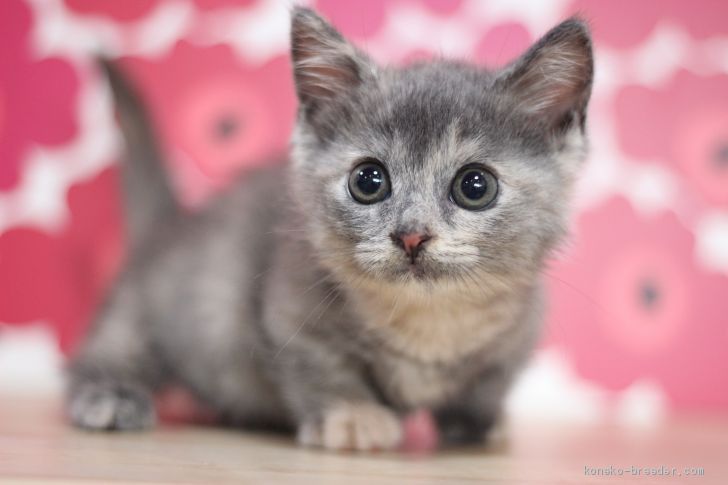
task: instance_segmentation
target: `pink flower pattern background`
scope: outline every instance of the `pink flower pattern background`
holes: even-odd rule
[[[311,3],[380,62],[401,63],[445,54],[496,68],[509,62],[558,20],[577,12],[592,22],[598,61],[590,123],[594,148],[579,185],[572,238],[545,272],[551,301],[542,347],[563,355],[579,377],[615,395],[641,381],[655,384],[673,409],[728,410],[728,26],[728,3],[720,1],[599,1],[513,2],[501,0],[398,0],[316,1]],[[284,154],[296,114],[287,48],[287,2],[256,0],[108,0],[6,0],[0,3],[0,323],[0,343],[7,328],[41,324],[51,328],[63,353],[72,352],[118,265],[123,251],[123,217],[117,188],[119,145],[107,88],[91,60],[99,51],[117,59],[138,84],[153,114],[180,200],[194,207],[225,186],[235,174]]]

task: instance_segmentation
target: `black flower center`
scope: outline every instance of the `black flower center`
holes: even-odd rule
[[[714,153],[712,160],[717,169],[725,170],[728,169],[728,141],[724,141],[719,143],[717,148]]]
[[[217,119],[213,126],[214,136],[221,141],[226,141],[234,137],[240,129],[240,122],[234,115],[224,115]]]
[[[647,309],[650,310],[654,309],[658,304],[661,297],[660,291],[657,285],[654,281],[648,280],[642,283],[639,287],[639,301],[642,306]]]

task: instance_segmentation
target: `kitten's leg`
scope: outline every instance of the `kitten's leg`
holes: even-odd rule
[[[391,409],[381,404],[366,383],[360,368],[346,358],[327,348],[320,347],[312,342],[310,348],[304,349],[299,341],[296,349],[289,349],[276,358],[280,361],[281,383],[287,404],[292,411],[298,426],[297,438],[301,444],[332,449],[350,449],[357,450],[390,449],[397,447],[402,439],[402,429],[399,416]]]
[[[485,442],[500,420],[503,401],[504,397],[513,377],[510,373],[500,368],[493,368],[481,374],[470,387],[465,390],[447,405],[434,412],[442,442],[449,444],[473,444]]]
[[[155,423],[155,411],[152,396],[152,389],[161,382],[162,368],[151,350],[149,329],[142,325],[138,296],[131,288],[120,285],[113,294],[107,305],[98,316],[95,324],[80,351],[72,360],[69,367],[69,383],[67,401],[67,411],[73,424],[83,428],[98,430],[127,430],[147,428]]]

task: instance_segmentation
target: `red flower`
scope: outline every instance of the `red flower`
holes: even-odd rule
[[[462,6],[463,2],[462,0],[416,0],[417,2],[422,4],[431,10],[442,16],[453,14]]]
[[[622,389],[638,379],[645,378],[659,383],[676,406],[686,408],[725,408],[728,404],[728,356],[725,352],[728,336],[728,277],[705,273],[696,267],[693,258],[693,238],[672,213],[641,219],[624,200],[613,199],[600,209],[583,214],[580,220],[577,242],[571,253],[551,271],[551,309],[549,332],[550,343],[562,347],[571,358],[580,374],[610,389]]]
[[[64,0],[67,7],[77,13],[85,15],[95,15],[104,16],[119,22],[132,22],[140,19],[152,11],[158,4],[160,0],[135,0],[113,1],[85,0]]]
[[[637,2],[626,0],[613,0],[608,2],[597,0],[576,0],[572,5],[571,10],[593,20],[594,35],[598,43],[604,43],[616,48],[623,49],[638,44],[646,39],[660,21],[679,25],[695,38],[700,39],[728,33],[728,25],[725,21],[728,16],[728,3],[720,0],[714,0],[695,3],[682,0],[643,1]]]
[[[684,174],[693,189],[711,203],[728,206],[728,75],[700,77],[682,70],[663,88],[655,90],[642,86],[627,86],[618,93],[616,100],[616,112],[619,141],[626,153],[645,159],[658,158],[667,161]]]
[[[124,61],[125,66],[134,74],[160,128],[160,133],[167,144],[169,157],[180,182],[185,200],[189,202],[196,202],[205,197],[211,189],[229,180],[233,174],[244,168],[270,162],[270,158],[283,152],[292,130],[295,110],[295,100],[288,57],[278,56],[262,66],[251,66],[241,63],[229,46],[196,47],[181,41],[167,56],[158,61],[129,58]]]
[[[462,0],[400,0],[396,1],[390,0],[349,0],[345,2],[333,0],[316,0],[315,8],[343,33],[345,37],[360,40],[366,39],[376,34],[384,25],[388,10],[397,3],[408,3],[414,6],[423,6],[436,15],[444,17],[452,14],[459,9],[462,4]]]
[[[0,17],[0,30],[3,34],[3,39],[0,43],[0,190],[11,188],[18,180],[24,155],[33,144],[56,146],[71,140],[77,129],[74,110],[79,83],[75,73],[69,65],[59,59],[50,58],[35,62],[30,53],[29,36],[32,20],[30,10],[18,0],[3,1]]]
[[[67,194],[71,220],[60,234],[51,234],[29,227],[18,227],[0,234],[0,286],[2,297],[0,308],[0,321],[21,324],[42,320],[52,322],[62,349],[68,353],[81,334],[106,285],[117,269],[121,252],[121,213],[117,196],[118,178],[115,170],[108,169],[92,180],[72,187]]]
[[[528,31],[522,24],[516,23],[505,23],[493,27],[486,32],[478,43],[475,49],[475,55],[478,63],[486,66],[490,68],[496,68],[501,67],[512,61],[525,52],[533,41]]]
[[[492,69],[500,68],[522,55],[532,43],[532,39],[527,29],[521,23],[510,22],[495,25],[487,30],[480,38],[474,49],[474,57],[473,62],[481,66]],[[405,52],[399,56],[398,63],[405,65],[440,58],[438,54],[427,49],[418,48]]]
[[[385,0],[358,0],[343,2],[335,0],[317,0],[316,5],[317,10],[337,27],[346,37],[361,40],[372,36],[383,26],[388,4]]]
[[[113,1],[85,0],[64,0],[67,7],[77,13],[83,15],[103,16],[120,23],[128,23],[140,20],[152,12],[161,2],[161,0],[133,0]],[[195,4],[202,10],[210,10],[223,7],[244,7],[250,5],[255,0],[195,0]]]
[[[197,6],[202,10],[211,10],[219,8],[232,7],[246,7],[256,2],[253,0],[194,0]]]

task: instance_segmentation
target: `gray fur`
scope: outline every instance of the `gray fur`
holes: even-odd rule
[[[498,73],[452,61],[434,61],[399,69],[378,67],[309,9],[293,10],[292,33],[294,72],[301,103],[290,164],[249,175],[200,214],[158,219],[142,245],[134,250],[86,342],[70,366],[69,411],[76,425],[98,429],[140,428],[153,423],[150,394],[168,383],[182,383],[219,414],[235,423],[295,428],[301,443],[332,448],[389,448],[400,440],[399,417],[416,408],[432,409],[446,438],[479,440],[498,417],[503,396],[537,340],[542,309],[540,274],[545,260],[565,232],[569,195],[574,175],[585,154],[584,116],[592,80],[591,48],[587,29],[577,19],[562,23],[511,66]],[[471,212],[456,206],[448,195],[457,169],[473,161],[487,165],[500,180],[500,194],[492,208]],[[383,161],[393,182],[390,198],[365,206],[354,201],[345,187],[351,169],[365,156]],[[403,230],[422,230],[433,236],[414,265],[389,236]]]
[[[179,209],[171,188],[164,174],[164,166],[153,128],[137,95],[125,78],[111,62],[100,58],[99,64],[109,80],[117,109],[118,120],[125,137],[126,150],[124,163],[126,168],[123,173],[124,202],[127,216],[128,244],[135,251],[160,220],[177,217]]]

